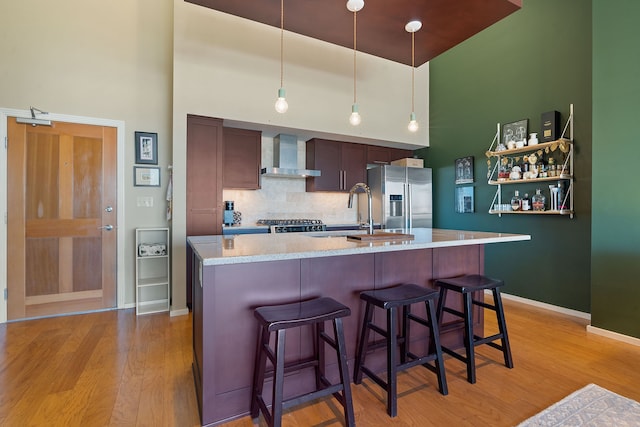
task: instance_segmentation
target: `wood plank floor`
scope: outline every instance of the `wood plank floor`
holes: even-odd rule
[[[132,310],[125,310],[30,321],[0,325],[0,426],[198,426],[199,421],[191,369],[191,316],[171,317],[165,314],[136,317]],[[438,393],[435,375],[420,366],[400,374],[398,417],[391,419],[386,416],[384,396],[379,387],[367,380],[361,385],[352,387],[357,424],[361,426],[513,426],[589,383],[594,383],[640,402],[640,348],[586,332],[586,321],[506,300],[506,314],[514,358],[515,368],[510,370],[500,364],[501,356],[498,351],[487,347],[478,349],[478,381],[474,386],[466,382],[463,363],[450,358],[445,361],[450,394],[444,397]],[[342,421],[340,407],[330,398],[286,412],[284,426],[338,426]],[[225,427],[252,427],[251,420],[247,417],[228,423]],[[495,324],[487,319],[489,332]]]

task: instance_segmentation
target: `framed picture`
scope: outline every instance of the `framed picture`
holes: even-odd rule
[[[455,197],[455,209],[456,213],[474,213],[474,186],[460,186],[455,189],[456,192]]]
[[[157,133],[137,132],[136,130],[135,135],[135,164],[149,164],[158,165],[158,160]]]
[[[509,142],[512,141],[517,145],[519,142],[526,144],[526,141],[528,133],[528,119],[523,119],[518,121],[510,123],[504,124],[502,128],[502,141],[505,146],[510,149],[516,148],[509,146]]]
[[[455,160],[455,184],[459,184],[472,183],[474,182],[474,156],[468,156],[467,157],[461,158]]]
[[[160,167],[140,167],[134,166],[134,186],[143,186],[160,187]]]

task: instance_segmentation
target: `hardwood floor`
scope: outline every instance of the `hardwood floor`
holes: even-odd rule
[[[191,368],[191,316],[170,317],[165,314],[136,317],[132,310],[126,310],[37,320],[0,325],[0,426],[198,426],[199,421]],[[589,383],[594,383],[640,402],[640,348],[586,332],[586,321],[505,300],[507,320],[514,358],[515,369],[508,369],[501,364],[501,353],[486,346],[478,348],[477,384],[466,383],[464,364],[454,359],[446,358],[449,396],[439,395],[435,375],[420,366],[400,374],[398,417],[391,419],[385,413],[384,395],[379,387],[367,380],[361,385],[352,387],[357,425],[362,426],[513,426]],[[330,398],[285,412],[283,425],[296,427],[342,425],[341,408]],[[254,424],[246,417],[229,423],[225,427],[248,427]],[[489,332],[495,323],[487,318]]]

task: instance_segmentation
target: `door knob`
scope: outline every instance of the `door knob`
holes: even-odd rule
[[[111,212],[113,211],[113,207],[112,206],[108,206],[103,210],[106,212]]]
[[[98,229],[105,229],[107,231],[111,231],[115,228],[114,227],[113,225],[106,225],[104,226],[98,227]]]

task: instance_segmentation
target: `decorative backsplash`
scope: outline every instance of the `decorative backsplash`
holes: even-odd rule
[[[350,210],[347,206],[348,202],[348,194],[335,192],[306,192],[305,178],[287,178],[267,177],[261,176],[261,190],[234,190],[224,189],[223,194],[223,200],[234,200],[234,210],[242,212],[242,225],[254,225],[258,219],[281,218],[285,219],[296,218],[320,219],[327,224],[349,224],[357,222],[357,203]],[[273,138],[262,137],[261,163],[263,167],[273,166]],[[298,141],[298,166],[304,169],[305,157],[305,141]]]
[[[254,225],[259,218],[281,218],[285,219],[294,218],[302,218],[319,219],[328,224],[357,223],[357,204],[352,209],[347,208],[349,194],[333,192],[322,193],[316,192],[305,192],[305,179],[299,179],[263,177],[260,190],[223,190],[223,200],[233,200],[235,210],[242,212],[242,225]]]

